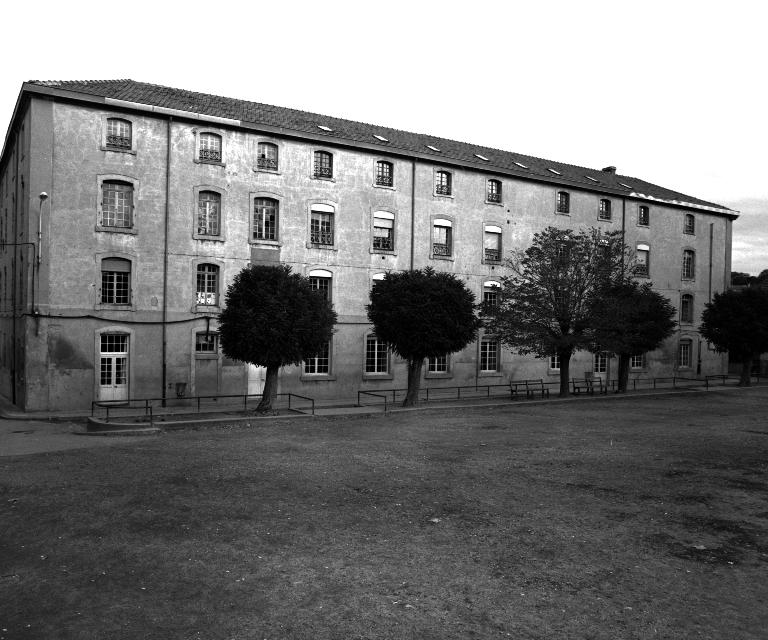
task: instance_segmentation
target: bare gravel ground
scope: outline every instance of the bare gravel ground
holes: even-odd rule
[[[765,388],[474,409],[429,411],[385,416],[266,421],[255,427],[176,432],[114,446],[0,458],[0,638],[71,639],[433,638],[602,639],[646,638],[764,640],[768,626],[768,454],[768,389]]]

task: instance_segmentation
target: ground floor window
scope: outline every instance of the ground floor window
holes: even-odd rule
[[[685,339],[680,341],[678,351],[678,368],[690,368],[692,365],[692,344],[691,340]]]
[[[366,339],[365,366],[365,373],[388,373],[388,367],[389,361],[387,343],[380,341],[375,335],[369,335]]]
[[[99,400],[124,400],[128,398],[128,361],[129,335],[121,333],[102,333],[100,339]]]
[[[630,356],[630,369],[640,369],[644,368],[645,364],[645,358],[644,354],[638,354]]]
[[[322,349],[314,356],[308,359],[304,363],[304,373],[309,375],[324,374],[330,374],[330,343],[326,343]]]
[[[594,373],[607,373],[608,365],[608,356],[607,352],[600,352],[594,354],[594,368],[593,366]]]
[[[195,351],[196,354],[218,354],[218,334],[209,332],[201,332],[196,334]]]
[[[490,337],[483,337],[480,344],[480,372],[495,372],[499,370],[499,347],[497,339]]]
[[[441,355],[443,356],[431,357],[429,358],[427,368],[428,373],[447,373],[449,369],[448,366],[448,355]]]
[[[549,357],[549,369],[555,371],[559,371],[561,366],[560,357],[559,355],[553,355]]]

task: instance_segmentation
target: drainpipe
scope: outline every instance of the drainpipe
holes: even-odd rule
[[[415,159],[412,159],[411,191],[411,218],[410,241],[410,270],[414,270],[415,249],[414,245],[415,237],[415,190],[416,174]]]
[[[162,318],[162,352],[161,356],[162,360],[162,391],[161,395],[162,401],[162,406],[166,406],[167,366],[166,360],[167,352],[167,314],[168,304],[167,300],[168,286],[168,258],[169,236],[169,223],[170,175],[171,153],[171,128],[173,117],[169,116],[167,122],[166,178],[164,222],[164,243],[163,266],[163,295]]]
[[[18,247],[14,246],[13,251],[11,286],[12,297],[11,314],[12,329],[11,370],[11,388],[12,396],[11,400],[14,405],[17,401],[17,395],[16,391],[18,370],[17,369],[18,364],[17,357],[17,333],[16,304],[17,288],[16,281],[18,251]],[[18,185],[19,181],[19,151],[20,137],[17,130],[15,137],[14,152],[15,171],[14,190],[13,225],[13,239],[17,241],[18,225],[19,191]]]
[[[622,197],[622,214],[621,231],[622,245],[624,246],[626,242],[625,230],[626,222],[626,199]],[[622,255],[621,259],[622,271],[624,266],[625,254],[624,248],[622,248]]]
[[[714,223],[710,223],[709,228],[709,253],[708,276],[708,302],[712,302],[712,282],[713,260],[713,245],[714,227]]]

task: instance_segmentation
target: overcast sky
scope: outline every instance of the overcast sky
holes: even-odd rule
[[[758,1],[699,2],[647,0],[633,3],[551,0],[544,2],[422,2],[418,1],[356,2],[277,0],[270,2],[172,2],[137,0],[122,5],[76,0],[4,3],[0,13],[5,28],[0,76],[0,129],[6,131],[23,80],[106,79],[123,78],[295,108],[460,140],[594,168],[616,165],[619,172],[742,211],[734,226],[733,269],[755,274],[768,267],[768,127],[766,18]]]

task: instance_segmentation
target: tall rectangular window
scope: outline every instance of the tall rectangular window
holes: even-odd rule
[[[564,191],[559,191],[557,194],[557,200],[556,209],[557,213],[565,214],[569,213],[570,209],[570,197],[568,192]]]
[[[452,256],[452,225],[451,221],[442,219],[436,219],[433,224],[433,235],[432,250],[433,256],[448,257]]]
[[[257,168],[264,170],[277,171],[279,166],[278,161],[278,148],[275,144],[264,142],[259,142],[257,148]]]
[[[304,362],[304,373],[308,375],[329,374],[330,372],[330,342],[325,344],[318,354],[310,358]]]
[[[501,229],[499,226],[491,225],[484,225],[484,252],[483,256],[485,262],[497,262],[501,261]]]
[[[695,252],[691,250],[684,250],[682,260],[682,279],[694,279],[695,271]]]
[[[310,223],[310,240],[312,244],[330,246],[334,245],[334,225],[333,221],[334,215],[334,211],[332,207],[325,205],[321,205],[312,209]]]
[[[379,340],[373,334],[366,337],[365,373],[388,373],[388,365],[389,361],[387,344]]]
[[[212,305],[214,306],[218,304],[218,290],[219,266],[212,264],[200,264],[197,268],[196,280],[197,294],[197,305]]]
[[[638,220],[637,224],[641,226],[649,226],[649,207],[644,205],[640,205],[638,209]]]
[[[131,282],[131,261],[120,258],[104,258],[101,264],[101,303],[105,304],[126,305],[130,304]]]
[[[598,219],[607,221],[612,219],[612,210],[611,201],[607,199],[601,199],[599,205]]]
[[[278,219],[279,205],[277,200],[270,198],[254,198],[253,223],[252,240],[277,240]]]
[[[684,220],[684,233],[689,234],[695,234],[695,218],[693,214],[686,214]]]
[[[692,341],[685,339],[680,341],[678,351],[678,367],[683,368],[690,368],[692,365]]]
[[[375,212],[373,220],[373,250],[391,251],[394,250],[394,214],[387,212]]]
[[[646,277],[649,275],[649,246],[644,244],[638,244],[636,251],[636,263],[634,267],[634,275]]]
[[[309,276],[310,285],[312,289],[321,293],[326,300],[330,301],[332,298],[332,290],[331,286],[332,282],[332,273],[329,271],[319,269],[310,271]]]
[[[117,181],[104,181],[102,184],[102,195],[101,226],[107,227],[128,228],[132,228],[133,196],[133,184]]]
[[[333,178],[333,157],[331,153],[323,151],[315,151],[314,154],[313,177],[318,178],[324,178],[328,179]]]
[[[210,191],[200,191],[198,197],[197,235],[218,236],[220,232],[221,197],[218,193]]]
[[[550,370],[555,371],[559,371],[561,366],[560,359],[560,355],[553,355],[549,357],[549,361],[548,366]]]
[[[485,372],[495,372],[499,370],[499,348],[498,341],[492,337],[485,336],[481,339],[480,346],[480,371]]]
[[[494,179],[489,179],[487,182],[487,201],[491,203],[502,203],[502,184],[500,180]]]
[[[452,176],[450,172],[442,170],[435,172],[435,194],[449,196],[452,194]]]
[[[596,373],[606,373],[608,366],[608,354],[605,352],[594,353],[593,362],[593,371]]]
[[[393,164],[387,161],[377,161],[376,166],[376,171],[375,184],[379,186],[393,187]]]
[[[681,296],[680,313],[680,323],[693,323],[693,296],[690,294],[684,294]]]

